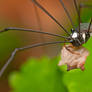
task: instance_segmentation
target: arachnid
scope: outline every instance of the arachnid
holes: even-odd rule
[[[78,48],[83,44],[87,42],[91,35],[91,26],[92,18],[89,19],[91,19],[90,23],[81,23],[80,12],[81,14],[81,9],[84,8],[92,8],[92,5],[79,4],[79,7],[78,4],[77,0],[73,0],[73,3],[75,7],[74,7],[77,13],[78,17],[78,27],[76,28],[69,13],[66,8],[63,2],[63,0],[59,0],[59,1],[63,8],[67,16],[71,23],[71,25],[74,27],[71,29],[71,33],[69,33],[69,31],[64,28],[64,26],[57,21],[57,19],[50,14],[37,0],[32,0],[35,5],[39,8],[53,20],[62,30],[63,28],[63,30],[68,36],[69,37],[60,35],[47,32],[38,31],[38,30],[27,29],[21,28],[9,27],[4,29],[0,31],[0,33],[6,32],[11,30],[20,31],[30,32],[34,32],[42,34],[45,34],[58,37],[66,39],[63,41],[47,42],[35,44],[19,48],[15,48],[13,52],[12,52],[10,57],[6,63],[3,67],[0,72],[0,76],[2,76],[3,73],[7,67],[13,59],[15,55],[18,51],[20,51],[31,48],[42,46],[52,44],[68,43],[71,43],[73,47]],[[75,54],[77,53],[75,53],[71,50],[65,47],[67,50],[73,54],[73,53]],[[86,28],[84,27],[85,25],[86,27]]]

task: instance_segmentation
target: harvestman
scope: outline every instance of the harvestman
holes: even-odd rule
[[[2,76],[2,75],[9,64],[10,64],[14,57],[17,52],[20,51],[27,49],[41,46],[53,44],[67,43],[71,43],[73,47],[77,48],[81,46],[83,44],[87,42],[90,37],[91,31],[90,31],[92,19],[92,17],[90,23],[87,23],[87,25],[80,23],[81,19],[80,18],[80,14],[81,8],[92,8],[92,5],[88,5],[80,4],[78,8],[78,4],[77,0],[73,0],[76,11],[78,15],[78,25],[79,23],[78,29],[76,28],[69,13],[66,8],[63,2],[63,0],[59,0],[59,1],[64,9],[65,13],[66,13],[69,20],[70,20],[71,24],[73,27],[71,30],[71,33],[70,33],[65,29],[63,25],[58,22],[43,6],[35,0],[32,0],[34,4],[38,7],[52,19],[61,29],[68,34],[68,37],[60,35],[47,32],[38,31],[38,30],[27,29],[21,28],[9,27],[2,30],[0,32],[1,33],[14,30],[17,31],[33,32],[39,33],[41,34],[45,34],[58,37],[63,38],[66,40],[64,41],[58,41],[52,42],[40,43],[27,46],[19,48],[15,48],[13,52],[12,52],[10,57],[3,67],[2,68],[0,72],[0,76]],[[81,30],[82,26],[86,26],[86,30],[82,30],[82,28]],[[72,54],[74,52],[70,50],[66,47],[64,48],[68,49]],[[75,52],[74,54],[76,54]]]

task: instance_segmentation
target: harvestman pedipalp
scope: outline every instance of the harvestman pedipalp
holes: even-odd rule
[[[83,44],[86,42],[87,42],[87,41],[90,37],[90,30],[92,19],[91,20],[91,21],[88,28],[86,32],[81,32],[80,27],[80,9],[84,7],[85,6],[81,6],[81,4],[78,10],[78,8],[77,1],[75,0],[73,0],[74,2],[75,7],[78,14],[79,24],[79,31],[78,29],[76,30],[73,22],[71,17],[68,12],[65,6],[64,5],[63,1],[61,0],[59,0],[67,15],[73,27],[74,28],[70,31],[73,33],[70,34],[64,27],[64,26],[59,23],[46,9],[35,0],[32,0],[35,5],[37,6],[44,12],[55,22],[56,22],[57,25],[61,27],[60,28],[64,29],[62,30],[64,31],[69,35],[68,37],[59,35],[58,34],[54,34],[52,33],[39,31],[30,29],[19,28],[11,27],[6,28],[0,31],[0,33],[1,33],[12,30],[21,31],[30,32],[34,32],[42,34],[45,34],[58,37],[63,38],[66,40],[64,41],[49,42],[44,43],[40,43],[27,46],[19,48],[15,48],[13,52],[12,52],[10,57],[3,67],[0,72],[0,75],[1,77],[7,67],[13,59],[16,53],[16,52],[31,48],[42,46],[52,44],[68,43],[73,43],[71,44],[75,47],[78,47]],[[86,37],[84,40],[83,35],[84,34],[85,34],[85,38]],[[89,7],[89,5],[86,6]],[[85,39],[85,42],[84,41]]]

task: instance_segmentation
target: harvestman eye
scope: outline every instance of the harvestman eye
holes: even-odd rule
[[[74,32],[72,36],[72,38],[77,38],[78,36],[77,32]]]
[[[85,43],[86,35],[84,32],[83,35],[82,34],[84,41]]]
[[[70,33],[69,31],[71,30],[67,30],[63,25],[59,23],[57,19],[46,10],[43,5],[42,5],[36,0],[32,0],[35,6],[37,6],[39,8],[49,17],[65,32],[68,36],[64,36],[57,34],[55,34],[47,32],[43,32],[38,30],[28,29],[21,28],[11,27],[6,28],[0,31],[0,33],[11,31],[13,30],[14,31],[21,31],[21,32],[23,31],[28,32],[32,32],[42,34],[44,34],[57,37],[65,39],[63,40],[65,41],[61,41],[47,42],[34,44],[19,48],[15,48],[11,54],[8,60],[5,64],[1,69],[0,72],[0,76],[2,76],[2,74],[3,74],[5,70],[11,62],[11,60],[12,62],[15,55],[18,51],[27,50],[25,49],[33,48],[37,47],[42,46],[53,44],[69,43],[73,44],[72,45],[71,47],[76,48],[80,47],[83,43],[81,42],[84,42],[80,40],[82,39],[77,36],[80,35],[80,30],[81,32],[80,28],[81,30],[80,21],[81,21],[80,16],[81,8],[92,8],[92,5],[85,5],[81,4],[83,5],[80,4],[78,8],[78,4],[77,0],[73,0],[73,5],[77,13],[78,17],[78,28],[80,29],[76,29],[75,25],[73,24],[75,24],[72,19],[66,7],[63,2],[63,0],[59,0],[59,1],[65,12],[75,32],[73,33],[74,32]],[[70,44],[68,47],[65,45],[64,44],[64,48],[71,53],[75,55],[77,55],[79,54],[75,52],[71,49],[69,49]],[[90,30],[92,19],[92,17],[90,22],[89,25],[87,32],[89,34],[90,34]],[[83,34],[83,37],[86,41],[86,35]],[[90,37],[89,35],[87,38],[87,41]],[[71,69],[71,66],[68,67]],[[74,39],[75,37],[76,39],[76,40]],[[62,54],[63,56],[63,53]]]

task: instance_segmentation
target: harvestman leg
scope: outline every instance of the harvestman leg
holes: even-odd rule
[[[75,26],[69,13],[64,4],[62,0],[59,0],[62,6],[63,7],[65,12],[66,12],[67,16],[69,19],[72,25],[76,32],[80,32],[75,28]],[[77,0],[72,0],[74,1],[74,5],[76,9],[76,11],[79,17],[79,10],[78,12],[77,2],[78,4]],[[81,45],[81,43],[77,38],[77,40]],[[66,48],[68,50],[73,53],[73,52]],[[80,26],[80,22],[79,20],[79,24]],[[79,27],[79,29],[80,29],[80,28]]]
[[[78,19],[79,31],[78,31],[80,35],[80,21],[81,23],[80,14],[80,9],[81,9],[80,4],[78,9],[78,1],[76,0],[72,0],[74,1],[74,5],[77,13],[78,15]]]
[[[1,33],[14,30],[17,31],[32,32],[44,34],[50,35],[58,37],[64,38],[68,40],[70,38],[68,37],[62,36],[60,35],[47,32],[38,31],[36,30],[29,29],[19,28],[13,27],[10,27],[6,28],[0,31],[0,33]]]
[[[86,32],[90,33],[90,30],[92,22],[92,17],[88,27],[88,31]]]
[[[38,28],[41,32],[42,30],[42,25],[41,21],[40,14],[38,11],[38,7],[34,5],[36,4],[33,3],[34,10],[36,17]],[[40,38],[38,40],[42,41],[40,42],[45,42],[45,36],[42,34],[39,35]],[[47,51],[46,48],[44,47],[42,47],[41,51],[44,52],[42,51],[46,52]],[[44,50],[42,50],[43,48]],[[45,48],[45,49],[44,49],[44,48]]]
[[[59,0],[59,1],[61,4],[67,16],[71,23],[71,24],[76,32],[77,31],[79,30],[76,30],[76,28],[70,15],[68,11],[63,2],[63,0]]]
[[[10,57],[3,67],[0,72],[0,77],[1,77],[7,67],[11,62],[13,59],[15,55],[18,51],[22,51],[26,49],[37,47],[51,44],[55,44],[66,43],[70,43],[72,41],[55,41],[57,42],[52,42],[42,43],[31,45],[20,48],[15,48],[13,52],[12,52]]]
[[[1,33],[6,32],[12,30],[21,31],[30,32],[34,32],[38,33],[45,34],[58,37],[63,38],[64,38],[68,41],[61,41],[52,42],[40,43],[27,46],[20,48],[15,48],[13,52],[12,52],[10,57],[3,67],[0,72],[0,77],[1,77],[7,67],[11,62],[13,59],[16,53],[16,52],[25,50],[26,49],[37,47],[46,45],[53,44],[66,43],[71,43],[72,40],[69,41],[69,40],[68,39],[68,37],[63,36],[56,34],[54,34],[46,32],[38,31],[30,29],[18,28],[13,27],[10,27],[6,28],[1,31],[0,32]]]
[[[35,0],[31,0],[41,9],[52,19],[62,28],[63,28],[64,31],[67,32],[66,28],[65,30],[64,28],[52,15],[44,8]],[[59,0],[61,4],[64,9],[65,13],[67,14],[67,16],[69,19],[74,29],[77,31],[71,17],[64,4],[62,0]],[[75,54],[79,55],[79,53],[76,53],[70,50],[69,47],[68,47],[64,45],[67,50],[73,54]]]
[[[45,11],[45,15],[46,14],[57,24],[70,36],[71,37],[70,33],[63,27],[64,26],[60,24],[48,11],[41,5],[39,5],[41,4],[36,1],[38,0],[32,0],[36,6],[37,5],[44,13]]]
[[[77,0],[72,0],[74,1],[74,5],[77,13],[79,17],[79,15],[78,4]]]
[[[39,33],[46,34],[59,37],[64,38],[67,40],[68,40],[68,41],[58,41],[60,42],[56,41],[58,42],[53,42],[41,43],[28,46],[26,46],[22,48],[15,48],[15,49],[12,53],[10,57],[6,63],[3,67],[0,72],[0,75],[1,77],[4,71],[10,63],[14,57],[17,51],[25,50],[26,49],[35,47],[47,45],[51,44],[64,43],[71,43],[71,39],[70,42],[69,39],[70,39],[71,35],[70,34],[58,21],[46,10],[35,0],[32,0],[35,4],[47,14],[52,20],[56,22],[56,24],[58,24],[70,37],[61,36],[61,35],[54,34],[46,32],[38,31],[33,30],[29,29],[19,28],[10,27],[5,29],[1,31],[0,32],[0,33],[5,32],[10,30],[23,31],[34,32]]]

